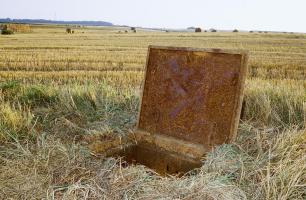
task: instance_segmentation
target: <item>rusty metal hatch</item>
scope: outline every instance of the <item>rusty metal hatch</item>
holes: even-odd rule
[[[242,51],[232,51],[216,49],[205,49],[183,48],[150,46],[148,50],[145,78],[137,127],[132,137],[136,144],[129,148],[126,148],[117,154],[123,156],[130,162],[134,162],[146,165],[154,169],[162,174],[170,173],[185,172],[193,168],[201,165],[201,157],[214,146],[220,144],[229,142],[235,138],[237,130],[241,108],[246,71],[247,54]]]

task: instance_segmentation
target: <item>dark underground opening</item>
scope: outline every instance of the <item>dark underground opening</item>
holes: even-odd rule
[[[167,151],[148,143],[140,143],[142,144],[132,145],[127,147],[111,155],[113,157],[120,157],[129,164],[140,164],[145,166],[154,170],[161,175],[168,175],[166,174],[182,176],[187,172],[196,168],[200,168],[202,164],[200,160],[198,160],[179,154],[179,153]]]

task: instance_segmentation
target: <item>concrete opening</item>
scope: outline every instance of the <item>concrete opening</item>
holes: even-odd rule
[[[176,175],[180,176],[195,168],[201,167],[201,161],[199,160],[193,159],[175,152],[171,152],[157,147],[148,143],[139,143],[141,144],[133,145],[129,146],[111,155],[115,157],[120,157],[129,164],[140,164],[145,166],[156,171],[159,175],[168,175],[166,174]]]
[[[182,174],[200,166],[203,156],[215,146],[235,140],[239,121],[243,97],[243,91],[246,74],[247,53],[240,51],[234,51],[215,49],[200,49],[150,46],[148,52],[145,78],[144,82],[137,127],[126,143],[108,156],[121,156],[129,163],[144,165],[163,175],[168,174]]]

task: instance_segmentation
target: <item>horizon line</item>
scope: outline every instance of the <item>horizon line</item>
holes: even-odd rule
[[[55,19],[35,18],[17,18],[3,17],[5,18],[0,18],[0,20],[2,19],[19,20],[41,20],[52,21],[57,22],[55,21],[62,22],[103,22],[113,24],[109,26],[115,26],[119,27],[124,26],[140,28],[147,29],[157,29],[172,30],[187,29],[191,27],[196,28],[203,28],[198,26],[178,27],[174,28],[158,27],[148,27],[136,26],[126,25],[114,24],[113,22],[101,20],[87,20],[89,19],[83,20],[71,20],[59,19]],[[306,34],[306,32],[292,31],[282,31],[268,30],[256,29],[252,29],[248,30],[235,28],[233,29],[228,29],[216,28],[212,27],[208,29],[202,29],[205,30],[215,29],[221,31],[228,31],[237,29],[239,31],[250,32],[248,31],[265,32],[284,33],[291,33]],[[37,24],[35,23],[27,23],[30,24]],[[4,23],[1,20],[0,22],[0,23]]]

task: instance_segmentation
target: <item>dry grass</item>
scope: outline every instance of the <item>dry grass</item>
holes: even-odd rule
[[[30,134],[30,131],[28,131],[31,127],[31,121],[33,120],[33,116],[29,110],[22,109],[20,105],[16,108],[15,107],[11,107],[8,103],[5,103],[0,105],[0,144],[1,142],[2,141],[6,141],[12,138],[15,139],[20,139],[24,137],[29,134]]]
[[[201,168],[180,178],[174,177],[160,177],[150,170],[141,166],[130,166],[126,168],[120,168],[120,160],[108,159],[93,159],[84,147],[74,144],[64,144],[52,137],[40,136],[35,144],[22,145],[16,142],[1,150],[0,158],[1,168],[0,179],[1,177],[0,190],[5,198],[24,199],[39,199],[43,198],[70,199],[245,199],[249,198],[256,199],[305,199],[306,166],[305,161],[306,150],[305,145],[306,133],[294,130],[279,133],[259,132],[251,134],[247,127],[242,127],[242,132],[236,144],[220,146],[208,155]]]
[[[0,199],[235,199],[306,199],[306,150],[305,113],[306,103],[305,58],[304,53],[306,46],[305,35],[228,33],[150,33],[138,31],[137,34],[116,34],[117,30],[87,28],[79,31],[75,34],[67,36],[63,27],[45,27],[39,26],[30,34],[20,34],[0,37],[0,181]],[[143,69],[147,44],[206,47],[243,48],[251,51],[250,69],[245,92],[245,100],[246,104],[244,117],[240,124],[238,137],[235,143],[218,146],[203,159],[203,166],[182,177],[161,177],[143,166],[133,166],[123,167],[120,160],[94,157],[87,149],[87,137],[117,136],[122,137],[135,126],[139,100],[140,86],[143,79]]]
[[[287,127],[285,128],[295,127],[299,127],[301,128],[306,125],[303,124],[305,115],[305,111],[303,109],[303,103],[306,102],[306,88],[305,81],[287,80],[274,80],[264,81],[260,79],[254,79],[251,81],[247,81],[247,84],[245,92],[245,98],[246,106],[244,116],[245,114],[245,120],[257,127],[267,128],[271,129],[272,128],[277,129],[281,127]]]
[[[281,79],[285,78],[304,79],[305,75],[306,60],[304,54],[306,47],[306,38],[305,34],[271,34],[225,33],[174,33],[142,32],[123,34],[116,34],[116,30],[107,28],[101,29],[89,29],[77,30],[75,35],[66,35],[63,28],[38,27],[33,29],[35,33],[23,35],[19,34],[8,37],[0,37],[0,42],[1,46],[0,53],[0,70],[18,71],[22,70],[39,71],[51,71],[90,70],[94,71],[117,70],[143,70],[146,54],[146,49],[149,44],[215,48],[246,49],[250,51],[250,76],[264,78],[277,78]]]
[[[32,31],[31,28],[32,27],[28,24],[1,24],[0,26],[4,27],[6,30],[10,30],[14,32],[24,33],[28,33]]]

